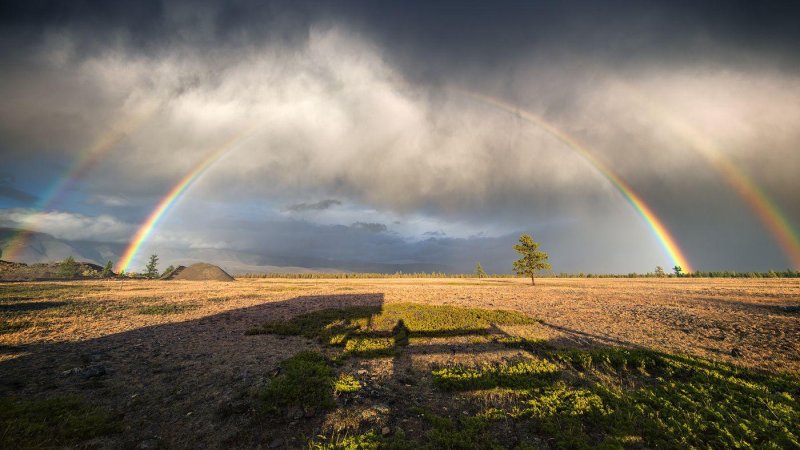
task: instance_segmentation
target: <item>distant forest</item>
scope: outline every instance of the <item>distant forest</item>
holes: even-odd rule
[[[709,271],[697,271],[689,273],[681,273],[677,275],[673,273],[666,274],[650,273],[604,274],[582,273],[575,274],[569,273],[543,273],[540,277],[549,278],[800,278],[800,271],[788,269],[781,271],[772,270],[765,272]],[[417,272],[411,273],[397,272],[392,274],[382,273],[253,273],[237,274],[236,276],[242,278],[275,278],[298,279],[334,279],[367,278],[481,278],[485,277],[492,278],[520,278],[511,274],[490,274],[480,277],[476,274],[432,272]]]

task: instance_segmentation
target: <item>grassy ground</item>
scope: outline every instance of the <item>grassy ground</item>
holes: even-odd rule
[[[432,390],[453,393],[444,407],[433,400],[418,406],[397,402],[395,424],[402,416],[417,415],[424,419],[423,432],[408,436],[400,424],[377,435],[372,429],[359,435],[360,425],[348,437],[335,433],[318,436],[311,445],[323,448],[365,448],[388,447],[419,448],[540,448],[644,447],[779,448],[800,447],[800,380],[792,376],[767,375],[701,359],[671,355],[645,350],[608,349],[589,351],[550,349],[547,344],[523,339],[499,343],[521,349],[515,358],[478,365],[451,364],[415,375],[429,382]],[[466,335],[488,336],[495,325],[533,325],[535,320],[514,312],[397,303],[381,309],[368,307],[324,310],[298,316],[287,322],[273,322],[252,330],[251,334],[261,333],[294,334],[315,338],[330,346],[344,346],[343,352],[331,359],[335,364],[341,356],[369,358],[395,355],[429,344],[425,338]],[[348,406],[336,402],[334,396],[358,392],[358,388],[336,389],[335,371],[320,353],[303,352],[283,362],[284,372],[269,383],[260,397],[264,407],[280,415],[287,406],[314,412]],[[351,349],[350,343],[386,335],[383,346]],[[346,429],[348,424],[333,424],[333,428]],[[401,332],[391,323],[405,324]],[[342,374],[358,383],[350,373]]]
[[[76,397],[55,397],[42,400],[30,400],[3,396],[0,400],[0,448],[52,448],[67,447],[100,436],[121,432],[119,420],[101,409],[90,405]]]
[[[396,448],[800,448],[797,430],[800,419],[800,347],[800,282],[791,280],[542,280],[534,289],[520,280],[365,280],[240,280],[235,283],[162,282],[151,281],[0,284],[0,447],[193,447]]]

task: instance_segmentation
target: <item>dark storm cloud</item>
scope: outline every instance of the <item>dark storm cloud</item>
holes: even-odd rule
[[[286,206],[286,210],[293,212],[316,211],[320,211],[328,209],[334,206],[342,205],[341,201],[334,199],[325,199],[317,202],[311,203],[299,203],[293,204]]]
[[[81,48],[89,53],[108,43],[122,43],[147,51],[157,51],[165,45],[188,45],[199,49],[257,44],[269,40],[292,46],[304,42],[312,25],[339,23],[369,35],[417,78],[439,77],[467,67],[486,68],[486,64],[513,64],[521,59],[586,58],[598,63],[631,63],[662,62],[666,59],[735,61],[757,54],[776,56],[782,63],[797,64],[796,42],[800,39],[800,27],[796,26],[800,3],[788,1],[563,1],[559,2],[409,1],[342,1],[338,2],[232,1],[165,2],[154,0],[118,2],[95,1],[30,1],[4,2],[0,9],[0,23],[6,35],[4,42],[9,45],[17,35],[28,42],[45,32],[64,31],[79,35]]]
[[[522,60],[533,59],[545,64],[550,58],[584,58],[595,63],[621,63],[644,64],[672,59],[708,62],[708,58],[735,62],[755,52],[770,54],[794,65],[798,60],[795,43],[800,37],[796,21],[800,7],[797,2],[704,1],[600,1],[528,2],[480,2],[446,1],[442,2],[420,2],[412,9],[404,2],[393,3],[375,2],[365,5],[359,18],[378,36],[385,47],[396,50],[396,54],[407,62],[408,67],[421,65],[426,69],[447,71],[446,67],[481,67],[485,64],[504,64],[506,69]],[[425,73],[418,69],[417,73],[424,77]]]
[[[33,202],[37,200],[37,197],[15,187],[9,179],[5,178],[6,179],[0,179],[0,197],[2,197],[20,202]]]
[[[309,26],[318,15],[318,8],[293,2],[221,1],[169,1],[151,0],[110,2],[99,0],[69,1],[34,0],[4,2],[0,8],[0,24],[7,33],[1,45],[5,51],[12,53],[24,52],[15,40],[23,41],[27,45],[37,45],[49,35],[63,33],[74,39],[76,56],[87,56],[101,52],[108,46],[122,46],[149,54],[157,54],[167,46],[178,45],[188,46],[198,51],[220,48],[230,49],[240,45],[249,45],[267,40],[278,41],[287,46],[301,44],[306,37]]]
[[[598,241],[595,236],[581,232],[582,224],[570,223],[546,228],[524,229],[495,236],[475,236],[467,238],[435,237],[419,240],[410,240],[394,233],[375,233],[359,227],[320,225],[304,221],[278,222],[239,222],[234,224],[219,221],[212,226],[220,226],[217,237],[228,238],[231,248],[258,254],[257,264],[269,265],[385,271],[406,270],[438,270],[470,274],[477,260],[491,273],[510,273],[512,261],[518,256],[512,248],[522,232],[532,233],[536,240],[542,243],[542,249],[550,253],[554,271],[580,272],[598,271],[596,262],[587,257],[587,248],[597,246],[604,256],[603,271],[625,273],[637,267],[642,271],[652,270],[656,265],[645,255],[637,255],[636,248],[643,245],[652,246],[658,245],[647,240],[646,231],[636,230],[631,234],[620,236],[611,232],[618,224],[603,218],[598,218],[593,225],[603,239]],[[153,244],[152,251],[160,251],[159,244]],[[142,250],[142,255],[150,254],[150,250]]]

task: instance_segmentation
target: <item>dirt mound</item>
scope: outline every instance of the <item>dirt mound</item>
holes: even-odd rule
[[[184,270],[186,269],[186,266],[180,265],[179,266],[170,271],[163,274],[160,278],[162,280],[172,280]]]
[[[195,263],[182,270],[175,276],[171,279],[180,280],[207,281],[234,281],[234,278],[219,267],[211,264],[203,263]]]

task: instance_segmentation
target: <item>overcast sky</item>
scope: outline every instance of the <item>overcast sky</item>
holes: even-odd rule
[[[792,266],[791,254],[734,186],[730,168],[767,197],[793,230],[800,228],[800,13],[796,2],[601,1],[505,2],[432,1],[298,2],[28,1],[0,5],[0,155],[0,227],[29,224],[60,239],[125,244],[172,186],[223,142],[239,135],[242,139],[189,188],[151,236],[136,266],[151,252],[211,249],[246,253],[264,264],[337,268],[359,263],[406,264],[468,272],[480,260],[489,272],[510,272],[514,242],[521,232],[531,233],[550,254],[554,272],[644,272],[673,263],[649,227],[596,166],[546,129],[480,98],[489,97],[532,113],[578,142],[623,179],[658,216],[696,269],[762,270]],[[91,151],[96,157],[54,202],[41,209],[55,185]]]

